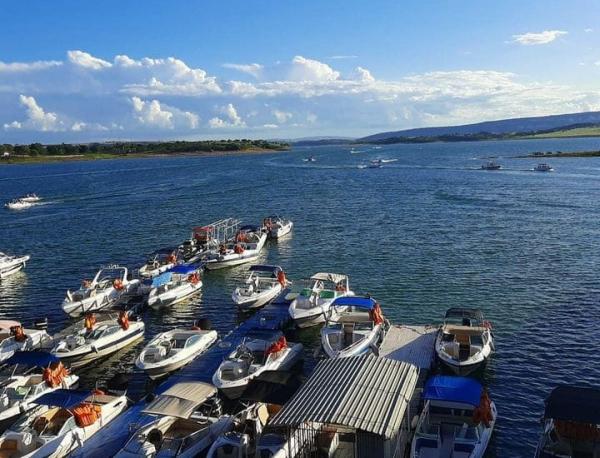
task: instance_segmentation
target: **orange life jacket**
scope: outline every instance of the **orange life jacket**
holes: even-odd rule
[[[124,330],[128,330],[129,326],[129,320],[127,312],[121,311],[119,314],[118,323],[122,328]]]
[[[73,409],[73,413],[76,423],[78,427],[85,427],[89,426],[93,424],[100,418],[101,414],[101,406],[94,404],[88,403],[84,403]]]
[[[277,275],[277,279],[279,283],[280,283],[282,287],[285,287],[287,281],[286,278],[285,273],[281,270],[280,270]]]
[[[277,353],[287,347],[287,342],[286,337],[282,335],[278,340],[269,346],[266,352],[267,356],[274,353]]]
[[[375,324],[376,325],[381,324],[385,321],[384,320],[381,309],[378,303],[373,308],[369,313],[370,314],[370,318]]]
[[[69,375],[69,371],[65,368],[61,361],[53,363],[48,367],[44,369],[43,374],[43,379],[50,388],[55,388],[61,386],[63,379]]]
[[[121,279],[115,279],[113,282],[113,287],[117,290],[119,291],[124,289],[124,287],[123,283]]]
[[[27,336],[25,335],[23,327],[21,325],[17,326],[14,326],[9,329],[14,337],[15,341],[19,342],[23,342],[27,340]]]
[[[90,313],[85,316],[84,325],[85,329],[89,331],[92,331],[93,327],[96,323],[96,318],[94,314]]]

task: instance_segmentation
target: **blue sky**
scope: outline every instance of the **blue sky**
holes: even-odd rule
[[[0,142],[75,141],[142,139],[251,137],[287,138],[325,135],[358,136],[381,131],[423,126],[457,124],[511,117],[600,110],[600,2],[586,1],[443,1],[236,1],[148,1],[142,2],[4,1],[0,17]]]

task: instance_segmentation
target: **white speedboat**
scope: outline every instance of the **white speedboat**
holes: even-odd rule
[[[210,225],[193,228],[190,239],[186,240],[179,246],[183,259],[187,263],[195,263],[202,260],[212,252],[218,249],[219,243],[216,232],[223,224],[223,222],[218,222]]]
[[[0,438],[0,456],[41,458],[51,457],[55,458],[67,456],[80,446],[103,427],[108,424],[127,408],[128,402],[126,396],[115,396],[70,390],[59,389],[52,392],[44,394],[33,402],[39,406],[25,414],[7,431]]]
[[[545,403],[545,410],[542,419],[542,434],[538,443],[535,458],[600,458],[600,389],[567,385],[558,385],[550,394]]]
[[[264,246],[267,236],[266,232],[263,229],[256,226],[248,225],[240,228],[233,241],[229,243],[220,245],[218,251],[208,258],[205,263],[205,268],[209,270],[215,270],[234,266],[253,261],[259,256]]]
[[[233,417],[229,415],[221,415],[216,388],[212,385],[200,382],[181,382],[174,385],[156,397],[142,412],[156,418],[148,424],[137,430],[122,449],[114,457],[119,458],[154,457],[168,458],[175,457],[191,458],[203,455],[220,435],[232,429],[234,424]]]
[[[51,351],[52,354],[69,363],[71,367],[75,368],[83,366],[97,359],[113,353],[125,347],[143,337],[144,331],[144,323],[138,320],[130,321],[127,312],[120,312],[118,318],[107,319],[96,322],[94,315],[88,316],[84,327],[78,331],[58,338]]]
[[[533,168],[533,171],[540,172],[550,172],[554,171],[554,168],[548,164],[546,163],[540,163]]]
[[[481,168],[483,170],[487,170],[492,171],[501,170],[502,168],[502,166],[494,161],[488,161],[487,163],[482,165]]]
[[[380,159],[374,159],[376,160],[372,160],[367,164],[367,168],[381,168],[383,165],[383,161]]]
[[[169,248],[160,250],[153,254],[144,266],[139,269],[139,276],[146,278],[152,278],[165,272],[177,264],[177,250],[172,248]]]
[[[35,329],[26,329],[18,322],[10,320],[0,320],[0,363],[13,356],[18,351],[29,351],[47,347],[53,341],[46,331]]]
[[[283,237],[291,232],[293,228],[293,223],[291,220],[273,215],[275,216],[270,216],[264,219],[263,224],[267,231],[268,238],[277,239]]]
[[[238,398],[242,393],[250,381],[266,371],[280,371],[289,370],[302,359],[303,346],[299,343],[288,343],[281,332],[261,329],[256,329],[250,331],[244,340],[221,364],[213,376],[213,384],[226,396],[231,399]]]
[[[128,280],[128,268],[119,266],[111,266],[100,269],[92,280],[84,280],[80,288],[72,293],[69,289],[62,305],[63,310],[71,316],[76,317],[89,312],[95,312],[115,305],[121,298],[139,287],[139,280]]]
[[[308,287],[302,289],[300,293],[291,303],[289,309],[290,316],[298,327],[303,328],[319,324],[324,322],[332,302],[337,298],[355,295],[349,288],[349,281],[346,275],[331,273],[317,273],[310,278],[310,282]]]
[[[272,456],[267,449],[262,448],[266,453],[258,453],[257,446],[260,437],[272,414],[269,410],[267,404],[261,403],[255,403],[246,408],[235,416],[235,422],[233,430],[221,434],[213,443],[206,455],[207,458],[236,457],[247,457],[251,456],[260,457],[268,457]]]
[[[482,458],[490,440],[497,416],[496,408],[479,382],[470,378],[451,376],[434,376],[427,381],[423,394],[425,404],[418,421],[411,447],[411,458],[459,457],[464,458]]]
[[[34,407],[32,402],[44,394],[60,388],[74,388],[78,383],[79,377],[68,372],[62,364],[61,360],[47,352],[37,351],[29,351],[25,352],[17,352],[3,364],[14,367],[11,375],[0,380],[0,423],[2,431],[13,422],[18,416]],[[28,369],[23,373],[16,373],[19,368]],[[41,368],[43,372],[31,372],[36,368]]]
[[[135,362],[136,367],[144,371],[152,378],[157,378],[176,370],[184,366],[208,349],[217,339],[217,332],[213,330],[189,329],[175,329],[158,334],[142,351]]]
[[[308,157],[303,159],[304,162],[315,162],[317,161],[316,157],[311,155],[311,156]]]
[[[369,297],[362,297],[351,296],[338,298],[333,302],[327,315],[326,325],[321,330],[321,343],[324,351],[329,358],[337,358],[353,356],[357,356],[371,351],[378,354],[378,348],[385,334],[387,326],[379,305],[375,300]]]
[[[30,193],[18,199],[24,202],[37,202],[41,201],[41,198],[34,193]]]
[[[19,271],[25,267],[26,263],[31,258],[27,255],[23,256],[11,256],[4,253],[0,252],[0,279],[5,278]]]
[[[5,204],[5,207],[11,210],[20,210],[27,209],[33,206],[35,204],[34,203],[21,200],[22,199],[15,199]]]
[[[150,290],[147,301],[149,306],[153,308],[157,308],[171,306],[184,300],[200,292],[202,287],[202,283],[197,266],[179,265],[170,269],[166,272],[152,279]]]
[[[250,274],[243,287],[237,287],[232,294],[232,301],[239,307],[243,309],[254,309],[265,305],[280,295],[287,282],[284,273],[280,266],[264,265],[254,265],[249,268]]]
[[[437,355],[441,362],[455,373],[461,375],[467,375],[483,365],[491,355],[494,349],[493,338],[490,322],[484,320],[482,312],[478,309],[458,308],[451,308],[446,313],[444,321],[438,333],[435,346]]]

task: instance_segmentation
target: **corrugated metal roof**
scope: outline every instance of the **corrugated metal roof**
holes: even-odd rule
[[[400,427],[417,382],[418,369],[413,365],[371,355],[354,357],[331,359],[318,364],[313,374],[294,396],[273,419],[271,424],[278,425],[298,426],[305,422],[313,422],[335,424],[351,427],[390,438]]]

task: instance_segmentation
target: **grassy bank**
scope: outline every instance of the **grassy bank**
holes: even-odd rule
[[[535,158],[539,159],[546,158],[557,158],[590,157],[600,157],[600,151],[593,151],[571,152],[564,152],[558,151],[556,152],[549,152],[541,153],[537,152],[522,156],[515,156],[518,158],[528,158],[526,159]]]

